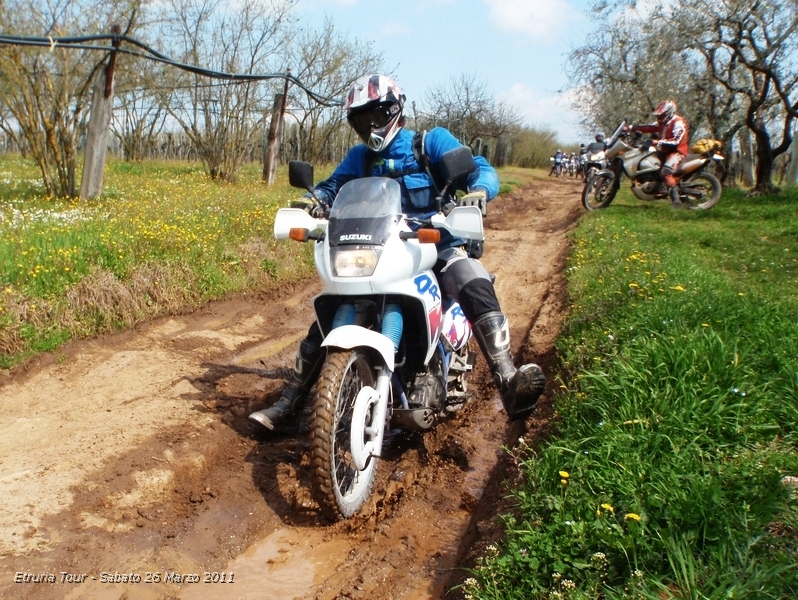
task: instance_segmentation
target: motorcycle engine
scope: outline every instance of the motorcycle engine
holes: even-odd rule
[[[408,402],[411,407],[420,407],[431,408],[437,412],[441,410],[446,396],[446,383],[442,377],[428,372],[416,374],[408,396]]]
[[[649,173],[635,179],[635,187],[644,193],[649,195],[653,195],[657,193],[661,183],[659,176],[655,173]]]

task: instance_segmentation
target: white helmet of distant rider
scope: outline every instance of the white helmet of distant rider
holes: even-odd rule
[[[388,147],[405,122],[402,113],[405,97],[393,79],[384,75],[370,75],[359,78],[350,88],[344,105],[349,123],[368,148],[378,152]]]
[[[656,117],[659,123],[662,124],[667,123],[675,114],[677,109],[675,101],[670,100],[663,100],[658,105],[653,113]]]

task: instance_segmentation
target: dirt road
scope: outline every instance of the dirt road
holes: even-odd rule
[[[551,412],[551,388],[528,423],[509,427],[481,356],[471,384],[476,396],[454,418],[426,434],[388,436],[372,499],[357,518],[333,526],[321,519],[310,497],[306,433],[291,437],[269,436],[245,419],[249,412],[275,401],[286,378],[298,343],[312,320],[309,300],[319,289],[315,280],[277,294],[256,294],[212,304],[190,315],[160,319],[124,333],[73,344],[0,377],[0,597],[20,599],[234,599],[438,599],[465,576],[462,568],[501,531],[494,517],[514,468],[500,446],[522,434],[535,436]],[[554,342],[566,309],[563,273],[570,232],[581,213],[578,181],[551,178],[492,202],[485,224],[487,239],[483,262],[497,277],[497,292],[510,321],[516,363],[536,361],[550,371]]]

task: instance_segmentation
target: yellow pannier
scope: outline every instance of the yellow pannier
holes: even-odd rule
[[[722,146],[722,142],[709,138],[701,138],[692,145],[691,150],[692,153],[701,154],[707,154],[719,150]]]

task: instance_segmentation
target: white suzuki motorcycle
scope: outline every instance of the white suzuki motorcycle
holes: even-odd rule
[[[364,178],[351,181],[341,187],[327,218],[315,218],[300,209],[280,209],[275,217],[275,238],[314,242],[314,260],[324,290],[312,300],[327,352],[317,383],[311,418],[310,445],[314,495],[324,515],[334,521],[355,515],[370,495],[387,427],[413,431],[427,430],[448,413],[462,406],[466,398],[466,381],[477,357],[468,347],[472,329],[458,304],[444,295],[432,269],[437,259],[436,243],[440,238],[440,228],[467,240],[483,241],[481,208],[467,205],[435,214],[428,219],[411,219],[402,213],[400,183],[390,178]],[[439,199],[439,209],[449,198],[446,192],[454,179],[476,169],[469,149],[462,147],[444,154],[441,171],[447,183]],[[293,160],[288,169],[291,186],[312,190],[313,166]]]

